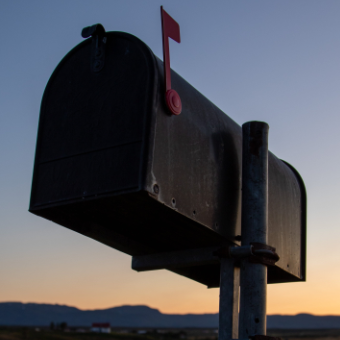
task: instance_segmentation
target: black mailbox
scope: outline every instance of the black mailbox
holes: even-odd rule
[[[163,64],[142,41],[131,35],[120,32],[106,32],[99,40],[101,46],[98,53],[98,37],[92,37],[82,42],[66,55],[51,76],[42,99],[30,206],[29,211],[131,255],[140,255],[220,245],[240,244],[241,162],[242,132],[239,126],[176,73],[171,71],[172,84],[182,99],[182,113],[177,116],[171,115],[166,106],[164,94]],[[273,283],[305,280],[306,220],[306,194],[302,179],[291,166],[269,153],[269,244],[275,248],[280,257],[279,262],[268,270],[268,282]],[[219,264],[176,269],[175,272],[212,287],[219,286]]]

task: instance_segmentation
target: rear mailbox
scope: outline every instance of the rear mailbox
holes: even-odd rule
[[[106,32],[104,66],[97,72],[93,66],[93,38],[89,38],[77,46],[61,61],[48,82],[42,100],[30,206],[29,211],[131,255],[139,255],[240,243],[242,130],[239,126],[176,73],[171,71],[172,84],[181,97],[182,113],[177,116],[171,115],[166,106],[164,94],[163,64],[142,41],[131,35],[120,32]],[[305,266],[306,194],[302,180],[294,168],[269,153],[269,244],[275,247],[281,258],[275,267],[268,267],[268,283],[305,280]],[[212,287],[219,286],[219,264],[170,269],[180,274]]]

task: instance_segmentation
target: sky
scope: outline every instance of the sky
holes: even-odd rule
[[[160,4],[181,26],[181,43],[170,42],[171,67],[224,112],[240,125],[249,120],[260,120],[269,123],[269,149],[279,158],[286,160],[298,170],[305,182],[308,197],[307,238],[307,282],[268,285],[267,314],[285,314],[308,313],[323,315],[340,313],[340,227],[339,135],[340,117],[340,2],[336,0],[269,0],[187,1],[77,0],[15,0],[0,0],[0,9],[0,263],[0,302],[11,301],[64,304],[84,309],[99,309],[128,304],[133,305],[144,304],[166,313],[218,313],[219,291],[164,270],[139,273],[132,270],[130,256],[34,215],[28,212],[36,137],[41,98],[48,79],[65,54],[83,40],[80,34],[83,27],[100,23],[109,31],[123,31],[135,35],[147,44],[155,54],[162,59]]]

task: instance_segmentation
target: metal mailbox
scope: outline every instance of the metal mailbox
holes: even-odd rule
[[[242,132],[236,123],[177,74],[171,70],[172,84],[182,99],[182,113],[177,116],[171,115],[165,103],[164,92],[163,64],[142,41],[131,35],[120,32],[106,32],[100,37],[98,54],[98,37],[86,39],[67,54],[54,71],[47,85],[42,99],[30,205],[31,212],[131,255],[139,255],[224,245],[240,245]],[[296,170],[270,153],[269,158],[269,202],[268,241],[281,257],[276,266],[268,268],[268,283],[287,282],[305,280],[306,260],[306,194],[303,182]],[[219,286],[219,264],[168,269],[211,287]]]

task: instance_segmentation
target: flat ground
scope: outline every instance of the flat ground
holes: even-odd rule
[[[168,329],[154,330],[148,330],[114,329],[111,334],[98,334],[92,333],[87,329],[80,328],[76,329],[68,329],[64,331],[60,330],[51,330],[47,328],[11,327],[0,327],[0,340],[83,340],[102,340],[106,339],[119,340],[217,340],[217,331],[214,329],[192,329],[172,330]],[[269,330],[268,335],[277,337],[281,337],[282,340],[340,340],[340,329],[332,330]]]
[[[340,340],[340,329],[319,329],[315,330],[268,330],[267,335],[279,337],[283,340]]]

